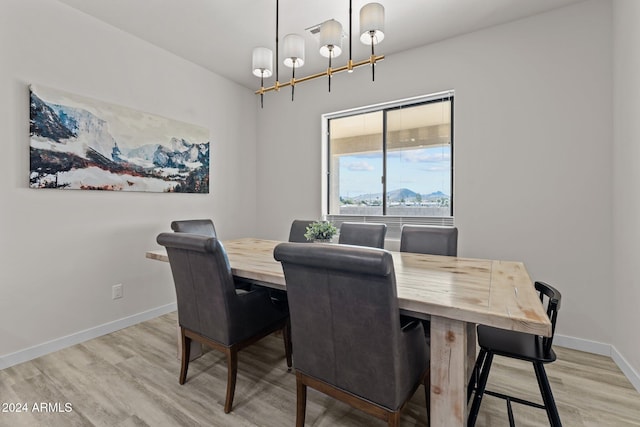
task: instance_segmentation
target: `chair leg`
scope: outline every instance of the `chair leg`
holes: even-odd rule
[[[297,375],[296,377],[296,393],[297,397],[296,414],[296,427],[304,427],[305,422],[306,410],[307,387]]]
[[[231,412],[232,407],[235,389],[237,373],[238,358],[236,349],[230,348],[225,351],[227,358],[227,365],[228,373],[227,386],[226,399],[224,408],[224,412],[227,413]]]
[[[486,350],[480,349],[476,362],[469,381],[467,392],[467,402],[469,402],[474,390],[476,389],[478,381],[478,376],[486,355]]]
[[[550,424],[553,427],[560,427],[562,426],[559,415],[544,366],[541,362],[534,362],[533,364],[537,380],[546,409]]]
[[[396,411],[398,412],[393,412],[389,413],[388,420],[388,427],[399,427],[400,425],[400,411]]]
[[[427,415],[427,419],[430,419],[430,367],[426,372],[423,382],[425,390],[426,402]]]
[[[471,409],[468,419],[467,427],[474,427],[479,411],[481,403],[482,398],[485,390],[492,362],[493,357],[493,353],[487,352],[485,357],[478,384]]]
[[[283,338],[284,342],[286,359],[288,371],[291,371],[292,365],[292,353],[291,330],[291,326],[290,319],[288,319],[283,329]]]
[[[186,380],[187,372],[190,359],[191,338],[186,337],[185,333],[184,328],[181,328],[181,344],[182,348],[181,361],[181,368],[179,378],[179,384],[183,385]]]

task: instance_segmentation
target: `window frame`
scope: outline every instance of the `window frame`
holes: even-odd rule
[[[322,152],[321,169],[322,173],[321,198],[322,217],[332,221],[338,225],[346,221],[386,223],[393,228],[400,228],[404,224],[424,224],[448,226],[454,225],[454,132],[454,89],[441,92],[361,107],[329,113],[322,114]],[[395,216],[386,214],[386,203],[383,203],[383,213],[379,215],[360,215],[330,214],[330,196],[329,192],[331,176],[330,163],[330,120],[350,116],[382,111],[383,115],[383,142],[382,146],[383,158],[383,173],[384,179],[382,183],[383,195],[387,190],[387,182],[386,159],[387,146],[386,139],[387,127],[386,113],[390,111],[440,101],[450,101],[451,114],[450,119],[451,174],[450,216]]]

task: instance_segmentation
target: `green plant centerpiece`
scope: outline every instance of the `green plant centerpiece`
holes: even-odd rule
[[[329,221],[316,221],[307,226],[304,236],[307,240],[317,242],[329,242],[332,238],[337,232],[337,228]]]

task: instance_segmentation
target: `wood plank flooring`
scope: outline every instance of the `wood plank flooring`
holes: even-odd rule
[[[281,336],[271,336],[240,352],[238,378],[233,411],[229,415],[223,412],[226,378],[226,365],[221,354],[212,350],[191,363],[186,385],[178,385],[179,362],[176,356],[176,313],[172,313],[7,369],[0,371],[0,422],[1,427],[66,426],[171,426],[278,427],[295,425],[295,375],[286,370]],[[640,396],[610,358],[557,347],[558,361],[548,366],[547,370],[564,425],[593,427],[640,426]],[[383,426],[387,424],[309,389],[306,425],[320,427],[349,426]],[[487,389],[515,394],[531,400],[541,401],[531,364],[496,357]],[[486,395],[476,424],[480,427],[508,426],[505,401]],[[420,388],[402,414],[401,426],[428,426],[424,392]],[[516,423],[519,427],[548,426],[545,411],[514,404]],[[9,404],[26,404],[27,412],[2,412]]]

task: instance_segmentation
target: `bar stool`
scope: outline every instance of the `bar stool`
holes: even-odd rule
[[[552,348],[553,337],[561,299],[560,292],[548,284],[541,282],[535,282],[535,288],[539,292],[541,302],[547,305],[547,313],[552,325],[552,337],[546,337],[481,325],[477,329],[480,351],[475,364],[468,390],[468,400],[475,390],[475,395],[468,419],[468,427],[474,426],[478,415],[484,393],[506,400],[510,426],[514,427],[515,423],[511,403],[514,402],[546,410],[551,427],[558,427],[562,425],[544,366],[556,360],[556,355]],[[544,404],[540,404],[504,394],[486,390],[486,384],[494,355],[513,358],[532,362]]]

